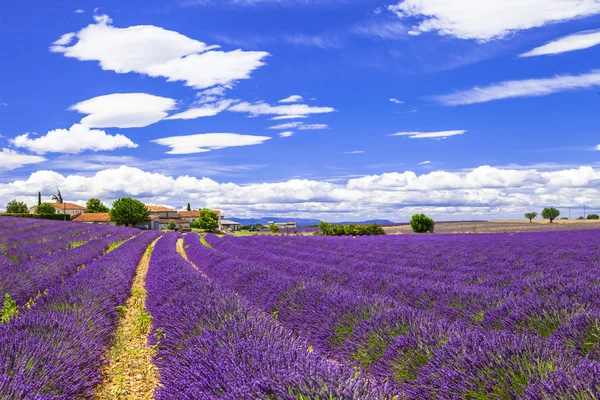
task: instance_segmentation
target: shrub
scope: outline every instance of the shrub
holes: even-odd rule
[[[43,203],[36,208],[36,213],[42,215],[52,215],[56,214],[56,208],[52,205],[49,203]]]
[[[433,233],[435,228],[435,224],[434,220],[430,218],[423,214],[417,214],[412,216],[410,223],[411,227],[415,233],[429,233],[427,232]]]
[[[551,223],[557,218],[560,216],[560,211],[555,208],[551,207],[549,208],[545,208],[542,213],[542,218],[550,220],[550,224]]]
[[[28,213],[28,209],[27,205],[23,202],[19,202],[16,200],[12,200],[14,201],[9,202],[6,208],[6,212],[9,213],[14,213],[18,214],[23,213]]]
[[[345,225],[333,225],[323,222],[318,225],[321,230],[321,234],[325,236],[354,236],[377,235],[385,235],[385,231],[381,226],[377,224],[365,225],[357,225],[353,224]]]
[[[174,221],[170,221],[167,226],[167,230],[174,231],[176,230],[177,226],[175,222]]]
[[[280,232],[280,227],[278,225],[274,224],[273,224],[269,226],[269,230],[270,232],[275,234]]]
[[[586,219],[591,220],[596,220],[600,219],[600,216],[596,214],[591,214],[587,216]]]
[[[531,224],[532,222],[532,220],[536,218],[539,215],[535,212],[525,213],[525,218],[529,219],[530,221]]]

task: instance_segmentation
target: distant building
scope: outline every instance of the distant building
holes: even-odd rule
[[[191,210],[193,211],[179,211],[178,214],[181,218],[185,219],[191,223],[192,222],[196,222],[199,218],[200,212],[196,210]]]
[[[278,226],[281,229],[296,229],[297,227],[297,223],[295,222],[290,222],[276,223],[272,221],[269,221],[268,224],[269,226],[274,225]]]
[[[71,218],[71,222],[76,222],[92,224],[113,225],[117,225],[110,220],[110,213],[81,213]]]
[[[86,208],[73,203],[67,203],[49,203],[55,208],[57,213],[62,214],[66,213],[72,217],[76,215],[84,213],[86,210]],[[35,214],[37,210],[37,206],[34,206],[29,209],[29,213]]]
[[[238,231],[241,230],[241,224],[237,222],[221,219],[219,220],[220,227],[234,231]]]
[[[144,226],[148,225],[146,229],[159,230],[166,230],[170,222],[174,222],[179,230],[190,230],[190,221],[181,217],[179,213],[174,209],[168,207],[151,205],[146,205],[146,206],[150,213],[151,219],[147,224],[139,224]]]

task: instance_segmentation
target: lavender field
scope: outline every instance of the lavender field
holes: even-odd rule
[[[0,294],[5,302],[0,307],[0,399],[156,398],[170,399],[598,399],[600,394],[600,230],[539,233],[362,237],[204,237],[207,247],[197,235],[138,231],[134,229],[36,220],[1,218],[0,223]],[[139,306],[147,317],[147,328],[139,331],[151,355],[147,361],[157,370],[157,380],[145,394],[122,382],[118,395],[101,396],[98,388],[112,379],[110,366],[115,360],[114,347],[123,344],[117,333],[126,318],[123,307],[137,293],[131,282],[142,276],[146,293]],[[137,382],[144,374],[135,367],[125,373]]]

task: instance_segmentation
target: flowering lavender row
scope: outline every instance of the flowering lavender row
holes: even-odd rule
[[[376,389],[367,381],[359,370],[327,361],[316,351],[312,351],[308,344],[272,322],[233,294],[211,283],[175,251],[176,236],[167,235],[158,242],[151,258],[147,279],[147,307],[153,317],[153,341],[159,341],[156,363],[160,370],[161,385],[157,390],[156,399],[186,398],[191,399],[257,399],[266,398],[289,399],[326,398],[347,399],[373,399],[392,398],[384,386]]]
[[[18,306],[22,306],[39,293],[60,283],[76,273],[81,267],[86,265],[106,252],[111,244],[122,241],[140,232],[138,230],[118,228],[112,235],[101,239],[92,241],[74,249],[57,253],[20,264],[14,264],[1,267],[0,284],[0,296],[4,297],[7,292],[16,302]]]
[[[74,399],[91,398],[95,387],[101,379],[100,369],[105,362],[104,354],[113,337],[118,318],[117,307],[123,304],[129,295],[137,264],[147,247],[158,235],[154,232],[146,232],[103,257],[50,291],[36,302],[32,309],[20,318],[0,326],[0,399]]]
[[[41,226],[31,230],[13,232],[11,229],[0,238],[0,246],[5,249],[9,249],[15,247],[32,245],[53,240],[75,236],[85,233],[91,232],[95,230],[103,230],[118,229],[120,228],[95,225],[57,221],[52,221],[52,223]]]
[[[538,234],[423,236],[372,238],[206,238],[214,250],[202,249],[192,237],[186,238],[187,254],[211,277],[268,312],[273,313],[281,324],[295,330],[318,348],[346,363],[362,365],[376,380],[394,382],[399,394],[408,398],[598,398],[598,379],[585,381],[599,367],[600,355],[600,231],[585,231]]]
[[[6,251],[7,256],[15,263],[20,263],[26,261],[35,259],[69,249],[75,246],[79,246],[93,240],[108,236],[118,232],[121,228],[106,226],[98,226],[88,232],[83,231],[75,233],[71,236],[62,236],[53,240],[26,246],[21,246],[7,250]]]

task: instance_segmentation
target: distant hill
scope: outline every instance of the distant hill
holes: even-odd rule
[[[263,225],[267,225],[269,221],[280,223],[292,221],[296,222],[299,227],[312,226],[316,225],[322,220],[315,219],[293,218],[268,217],[254,218],[235,218],[233,217],[229,219],[239,223],[242,225],[253,225],[259,223]],[[344,225],[349,224],[366,225],[376,223],[381,225],[385,225],[394,224],[391,220],[382,220],[378,219],[376,220],[372,220],[356,222],[346,222],[334,223],[337,224],[342,224]]]

